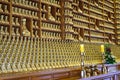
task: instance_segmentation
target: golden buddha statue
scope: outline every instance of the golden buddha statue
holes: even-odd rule
[[[51,11],[51,7],[49,5],[48,10],[48,19],[52,21],[55,21],[55,18],[52,16]]]
[[[30,36],[30,33],[26,27],[26,19],[23,19],[22,22],[24,23],[22,25],[23,29],[23,33],[22,31],[23,35],[28,36]]]

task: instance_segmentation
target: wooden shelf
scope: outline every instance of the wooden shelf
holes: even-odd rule
[[[73,16],[71,15],[64,14],[66,15],[63,16],[73,18]]]
[[[35,17],[27,15],[17,13],[13,13],[13,16],[17,16],[21,17],[30,18],[37,20],[39,20],[38,17]]]
[[[2,4],[10,5],[10,2],[2,1],[0,1],[1,5]]]
[[[103,10],[103,8],[98,9],[100,8],[98,7],[92,6],[90,6],[89,10],[95,13],[102,15],[104,15],[102,11]],[[100,10],[101,10],[101,13],[100,11],[96,11],[95,9]],[[94,9],[92,9],[92,7],[94,7]]]
[[[100,15],[105,15],[101,12],[96,12],[95,10],[91,9],[89,9],[90,11]]]
[[[73,33],[74,35],[78,35],[80,33],[74,32]]]
[[[33,30],[39,30],[39,28],[35,27],[33,27]]]
[[[108,25],[102,25],[106,28],[114,29],[114,27],[106,26]]]
[[[71,5],[78,6],[78,4],[76,3],[71,3],[73,4]]]
[[[61,8],[61,6],[57,4],[48,2],[46,1],[41,1],[41,3],[42,3],[53,6],[60,8]]]
[[[104,32],[107,33],[114,34],[114,32],[106,31]]]
[[[73,10],[72,7],[65,7],[65,9]]]
[[[103,38],[104,40],[104,37],[99,35],[91,35],[93,34],[89,35],[94,38]]]
[[[9,23],[1,22],[0,20],[0,25],[10,26],[10,24]]]
[[[10,15],[10,13],[6,12],[8,13],[4,12],[0,12],[0,16],[1,14],[6,15]]]
[[[116,11],[116,14],[115,16],[114,4],[115,4],[119,5],[119,2],[117,1],[114,3],[114,1],[107,1],[101,0],[99,1],[89,0],[71,1],[73,0],[67,1],[68,0],[64,1],[60,0],[56,1],[52,0],[48,1],[49,0],[31,0],[29,1],[25,2],[25,3],[17,1],[11,1],[7,2],[3,1],[0,1],[0,4],[4,4],[2,6],[2,10],[4,11],[4,5],[6,5],[8,10],[8,13],[6,12],[0,12],[1,16],[2,15],[8,16],[8,23],[1,23],[0,21],[0,25],[6,26],[10,26],[9,32],[12,34],[11,30],[13,26],[14,27],[19,27],[21,28],[20,32],[22,33],[23,29],[22,31],[23,24],[22,20],[25,19],[26,19],[27,24],[25,25],[30,27],[27,27],[31,35],[36,33],[33,32],[38,29],[39,35],[42,35],[41,31],[53,32],[60,33],[61,37],[61,39],[65,39],[65,33],[68,33],[73,36],[69,39],[74,40],[79,40],[79,35],[83,34],[85,34],[81,36],[84,38],[85,36],[94,37],[98,35],[95,35],[91,34],[92,31],[98,31],[95,33],[112,34],[110,35],[114,34],[115,28],[114,24],[116,23],[118,26],[119,22],[119,16],[118,18],[119,12]],[[45,23],[59,25],[60,27],[60,29],[55,29],[51,27],[44,27],[40,24]],[[19,25],[14,25],[12,19],[12,17],[15,17],[19,19]],[[87,30],[89,30],[89,31],[88,35],[83,32]],[[72,29],[70,30],[69,30],[65,28],[66,24],[68,27]],[[20,8],[16,11],[12,8]],[[71,30],[74,28],[76,28],[78,31]],[[80,34],[79,29],[83,29],[83,30]],[[116,7],[116,10],[118,9],[119,11],[119,7]],[[114,21],[115,17],[117,21],[116,22]],[[95,38],[99,38],[102,36],[99,36]],[[38,22],[34,23],[34,20]],[[91,38],[89,38],[89,41],[91,41]],[[105,31],[108,29],[110,31]],[[23,10],[23,11],[21,10],[22,8]],[[36,27],[33,26],[38,26]],[[68,39],[67,37],[66,39]],[[36,14],[33,14],[34,13]]]
[[[73,25],[74,27],[79,28],[90,29],[88,27],[84,26],[77,25]]]
[[[26,9],[30,10],[37,11],[39,12],[39,8],[28,6],[21,4],[12,4],[14,8],[15,7]]]
[[[89,21],[83,19],[73,18],[74,21],[82,22],[87,23],[89,23]]]
[[[90,35],[85,33],[84,36],[90,36]]]
[[[113,10],[106,9],[104,6],[104,10],[108,12],[114,13]]]
[[[114,7],[109,5],[110,4],[105,3],[106,1],[104,2],[99,2],[111,8],[115,8]],[[108,3],[111,1],[107,1]],[[113,6],[113,3],[112,4]]]
[[[51,23],[60,24],[60,22],[48,20],[42,20],[43,22],[47,22]]]
[[[91,15],[89,16],[92,18],[94,18],[99,20],[103,20],[103,18],[99,18],[95,16]]]
[[[65,30],[65,33],[71,33],[71,34],[75,33],[76,34],[75,32],[71,31]]]
[[[42,30],[46,31],[55,32],[61,32],[61,30],[57,29],[46,28],[42,27]]]
[[[18,25],[12,24],[13,27],[20,27],[20,25]]]

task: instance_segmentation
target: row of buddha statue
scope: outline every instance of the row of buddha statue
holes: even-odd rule
[[[8,35],[10,34],[5,34],[5,31],[3,35],[3,33],[0,33],[0,54],[1,54],[0,58],[0,62],[1,68],[0,67],[1,73],[18,72],[27,71],[38,70],[45,69],[58,68],[67,67],[80,66],[81,64],[81,57],[79,48],[80,42],[76,42],[68,40],[67,40],[51,39],[43,38],[41,39],[37,37],[28,37],[15,35],[13,36]],[[89,62],[93,64],[94,56],[89,57],[88,55],[85,55],[85,60],[84,60],[86,64],[89,64]],[[98,62],[101,56],[97,56],[95,64],[96,64],[98,59]],[[89,55],[93,55],[92,53]]]

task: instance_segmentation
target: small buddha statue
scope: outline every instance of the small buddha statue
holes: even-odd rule
[[[12,24],[15,25],[15,19],[16,18],[12,17]]]
[[[112,43],[112,41],[110,40],[107,41],[110,43]]]
[[[36,70],[37,69],[35,65],[35,64],[34,60],[31,64],[32,70]]]
[[[27,68],[30,72],[32,69],[30,63],[31,62],[27,63]]]
[[[9,34],[7,30],[8,30],[6,26],[5,30],[5,34],[9,35]]]
[[[19,31],[19,29],[16,29],[16,35],[20,36]]]
[[[15,35],[15,32],[13,27],[12,30],[12,35]]]
[[[18,71],[22,71],[22,64],[19,62],[17,66],[18,67]]]
[[[0,12],[3,12],[2,8],[2,4],[0,4]]]
[[[86,66],[85,68],[86,72],[86,76],[89,77],[91,76],[91,70],[89,66]]]
[[[19,26],[20,25],[19,22],[18,18],[15,19],[15,24]]]
[[[60,15],[60,9],[57,9],[57,14]]]
[[[51,7],[49,5],[48,10],[48,16],[49,20],[54,21],[55,21],[55,18],[52,16],[51,11]]]
[[[78,12],[82,13],[83,12],[81,8],[80,9],[81,5],[80,7],[81,4],[80,1],[77,2],[79,7],[78,10]]]
[[[7,69],[5,64],[7,63],[3,62],[1,67],[2,73],[7,73]]]
[[[83,12],[79,7],[78,12],[82,13]]]
[[[28,36],[30,36],[30,33],[26,27],[26,19],[23,19],[23,35]]]
[[[42,16],[43,20],[46,20],[46,15],[44,13]]]
[[[60,17],[57,17],[57,21],[60,22]]]
[[[27,71],[27,68],[25,62],[23,62],[22,67],[24,71]]]
[[[6,4],[4,7],[4,12],[7,12],[8,14],[8,9]]]
[[[37,30],[36,32],[35,30],[35,37],[39,37],[38,34]]]
[[[97,6],[98,6],[98,0],[95,0],[94,4]]]
[[[4,23],[4,15],[0,15],[1,16],[0,19],[1,22]]]
[[[96,25],[95,24],[95,29],[98,30],[99,30],[98,26]]]
[[[104,74],[108,73],[108,71],[107,67],[103,64],[102,65],[102,69],[101,70],[102,74]]]
[[[94,71],[93,75],[97,76],[98,75],[102,73],[97,69],[97,65],[94,66]]]
[[[83,41],[83,39],[80,35],[79,37],[79,40],[82,41]]]
[[[18,72],[18,71],[15,61],[12,65],[13,70],[14,72]]]
[[[3,26],[2,27],[1,25],[0,34],[4,34]]]
[[[38,28],[38,24],[37,21],[34,21],[34,25],[37,29]]]
[[[38,62],[34,65],[36,66],[36,70],[40,70],[40,66]]]
[[[46,11],[45,5],[44,4],[42,9],[45,11]]]

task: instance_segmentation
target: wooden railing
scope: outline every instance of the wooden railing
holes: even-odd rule
[[[100,75],[98,76],[88,77],[90,78],[77,79],[80,80],[120,80],[120,71],[116,72]]]
[[[77,80],[120,80],[120,63],[116,63],[118,64],[105,64],[106,68],[107,66],[108,72],[107,74],[101,74],[97,76],[93,76],[85,78],[79,79]],[[103,66],[99,65],[98,68],[101,68]]]
[[[77,79],[79,80],[120,80],[120,64],[119,63],[115,64],[110,64],[104,65],[109,69],[107,74],[101,74],[96,76],[92,76],[87,78],[83,78],[81,79],[80,74],[80,72],[81,68],[79,67],[73,67],[65,68],[51,69],[36,71],[26,72],[10,73],[0,74],[0,80],[77,80]],[[97,67],[101,69],[102,66],[101,65],[97,65],[99,66]]]

